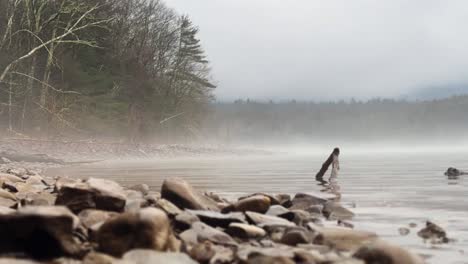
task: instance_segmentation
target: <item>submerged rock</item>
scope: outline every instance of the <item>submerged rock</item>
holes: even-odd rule
[[[66,206],[76,213],[78,213],[86,209],[97,209],[101,210],[121,212],[124,210],[126,202],[126,197],[123,188],[115,182],[108,180],[90,178],[86,182],[68,183],[63,184],[59,190],[56,201],[56,205],[62,205]]]
[[[360,247],[360,246],[374,241],[378,238],[376,234],[371,232],[355,230],[347,228],[335,227],[321,227],[310,223],[307,225],[310,229],[320,234],[314,238],[314,244],[328,245],[336,248],[339,250],[353,251]]]
[[[379,240],[375,242],[360,248],[354,253],[353,257],[365,261],[366,264],[372,264],[376,263],[383,264],[422,264],[425,262],[418,256],[413,254],[407,250],[397,246]]]
[[[333,202],[326,202],[324,206],[323,211],[323,215],[329,219],[330,220],[346,220],[351,219],[354,217],[354,213],[340,205],[339,203]]]
[[[204,195],[196,190],[184,180],[175,178],[171,178],[164,181],[162,186],[161,193],[161,197],[168,200],[173,203],[178,207],[182,209],[202,210],[206,210],[219,211],[219,209],[216,202],[210,198]]]
[[[161,251],[179,251],[179,244],[172,231],[168,217],[163,211],[155,208],[146,208],[137,213],[124,213],[116,217],[111,218],[100,227],[97,234],[97,238],[100,251],[116,257],[120,257],[126,252],[133,249],[149,249]]]
[[[67,256],[78,256],[83,253],[83,249],[73,237],[73,232],[78,226],[79,220],[66,207],[46,207],[39,206],[35,207],[23,207],[12,213],[8,214],[0,214],[0,250],[0,254],[22,252],[36,259],[46,259]]]
[[[450,239],[448,239],[445,231],[439,226],[429,221],[426,222],[426,227],[425,227],[418,232],[417,235],[425,240],[430,240],[432,244],[433,243],[448,243]]]
[[[327,200],[312,195],[301,193],[297,193],[299,194],[296,194],[292,201],[291,200],[292,205],[289,209],[293,210],[294,209],[298,209],[307,211],[310,207],[320,205],[324,205],[327,201]]]

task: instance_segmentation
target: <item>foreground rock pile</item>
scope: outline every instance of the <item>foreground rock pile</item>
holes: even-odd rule
[[[382,241],[373,233],[354,230],[346,220],[353,217],[353,213],[335,202],[306,194],[284,195],[253,194],[231,202],[212,194],[201,193],[181,179],[169,179],[164,182],[160,192],[151,192],[146,184],[125,188],[114,182],[100,179],[75,180],[67,178],[49,179],[33,174],[27,175],[0,174],[0,263],[132,263],[136,264],[157,263],[268,263],[287,264],[292,263],[353,264],[396,263],[403,264],[424,263],[419,257],[399,247]],[[340,224],[332,227],[323,225],[325,220],[332,220]],[[429,237],[434,226],[428,226],[422,234]],[[442,231],[436,230],[441,237],[446,235]]]

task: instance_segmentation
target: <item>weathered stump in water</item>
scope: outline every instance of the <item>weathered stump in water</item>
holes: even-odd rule
[[[319,181],[323,182],[323,177],[326,172],[330,166],[331,165],[335,162],[333,161],[338,161],[339,153],[340,155],[340,150],[339,148],[335,148],[328,158],[322,165],[322,166],[320,170],[316,175],[316,180]]]

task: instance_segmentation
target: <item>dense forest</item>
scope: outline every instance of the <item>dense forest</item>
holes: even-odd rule
[[[204,126],[204,132],[207,138],[212,138],[218,142],[231,143],[242,142],[271,144],[303,143],[321,143],[337,144],[341,142],[348,142],[363,143],[396,141],[401,142],[447,142],[460,142],[467,139],[466,134],[468,130],[468,96],[457,96],[451,98],[427,101],[412,101],[385,99],[376,99],[362,102],[357,100],[334,102],[299,102],[295,101],[281,102],[258,102],[247,100],[238,100],[232,103],[220,102],[212,105],[212,111]]]
[[[201,121],[213,96],[212,92],[215,87],[211,81],[209,64],[198,38],[198,29],[188,17],[177,13],[158,0],[0,0],[0,131],[16,134],[43,138],[86,137],[106,137],[125,138],[131,141],[140,141],[146,139],[188,137],[199,133]]]

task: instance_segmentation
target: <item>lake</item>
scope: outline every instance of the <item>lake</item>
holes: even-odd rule
[[[342,203],[357,215],[352,221],[356,229],[374,231],[387,240],[411,249],[415,252],[430,256],[428,263],[468,263],[468,175],[449,180],[443,173],[450,166],[468,170],[468,152],[459,151],[415,152],[410,151],[374,152],[342,152],[340,158],[341,168],[338,180],[338,188]],[[304,192],[323,195],[331,195],[324,191],[324,186],[318,185],[314,175],[329,154],[280,152],[280,154],[260,156],[235,156],[172,158],[148,160],[130,160],[108,161],[89,165],[48,170],[47,175],[64,175],[83,178],[90,177],[97,177],[115,180],[126,186],[142,183],[146,183],[154,190],[159,190],[164,179],[170,177],[178,177],[186,179],[196,188],[214,192],[232,198],[241,195],[255,192],[278,193],[291,193]],[[423,227],[426,220],[431,220],[445,229],[454,242],[444,245],[432,245],[424,242],[415,234]],[[409,227],[410,222],[418,225],[406,236],[401,236],[397,229],[401,227]]]

